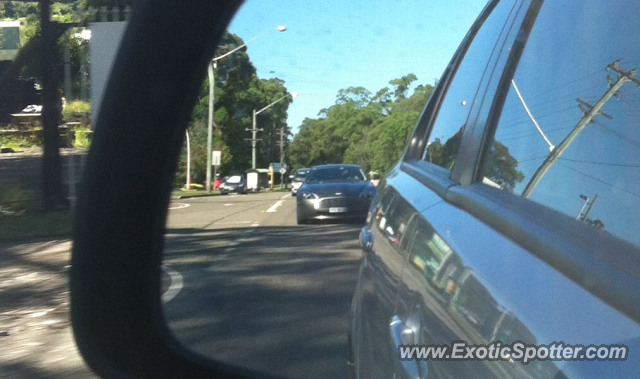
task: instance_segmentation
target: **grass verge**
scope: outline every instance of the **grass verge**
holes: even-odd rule
[[[220,195],[219,191],[213,191],[209,193],[205,191],[187,191],[175,190],[177,191],[172,191],[171,196],[172,199],[181,198],[198,197],[213,196]]]
[[[20,215],[0,215],[0,241],[19,241],[23,239],[54,237],[70,237],[72,233],[72,215],[70,211],[53,211],[51,212],[41,212],[27,213]]]

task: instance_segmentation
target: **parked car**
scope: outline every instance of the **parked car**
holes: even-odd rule
[[[640,64],[640,2],[629,0],[608,2],[491,0],[457,51],[426,106],[401,161],[381,182],[360,235],[364,255],[350,314],[349,363],[353,378],[636,378],[640,369],[640,360],[612,357],[606,346],[614,344],[630,353],[640,349],[640,223],[639,165],[640,157],[640,82],[634,72]],[[491,343],[506,346],[519,342],[544,349],[554,342],[603,349],[597,361],[586,361],[585,351],[568,359],[538,359],[526,364],[516,359],[445,359],[401,359],[401,346],[426,345],[452,346],[454,340],[479,349]]]
[[[240,194],[247,194],[247,182],[244,176],[240,175],[233,175],[225,179],[220,185],[219,189],[221,194],[235,193]]]
[[[291,176],[291,196],[295,196],[298,190],[302,185],[310,169],[308,168],[301,168],[297,170],[296,170],[294,174]]]
[[[364,219],[366,215],[375,190],[372,184],[368,182],[362,168],[356,165],[335,164],[337,165],[328,165],[316,166],[310,169],[303,184],[298,191],[296,197],[296,215],[298,224],[303,224],[313,220],[336,219]]]

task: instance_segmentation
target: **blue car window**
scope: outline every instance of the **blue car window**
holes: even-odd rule
[[[640,83],[633,70],[640,65],[640,27],[636,15],[640,13],[640,3],[633,0],[615,0],[607,2],[572,1],[544,2],[519,59],[512,80],[503,80],[507,94],[493,139],[487,144],[481,171],[481,181],[486,184],[545,205],[569,216],[578,222],[593,226],[595,233],[609,233],[636,245],[640,245],[636,216],[640,211],[640,135],[637,128],[640,123]],[[581,17],[566,17],[577,13]]]
[[[496,20],[506,20],[514,9],[514,1],[502,1],[494,9],[489,18],[478,32],[465,55],[463,60],[456,72],[447,92],[429,136],[426,152],[424,159],[448,170],[452,169],[461,143],[462,137],[475,96],[504,24]]]

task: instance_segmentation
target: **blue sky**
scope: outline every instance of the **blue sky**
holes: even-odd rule
[[[486,1],[472,0],[449,1],[445,0],[387,0],[383,1],[343,0],[304,1],[300,0],[248,0],[240,10],[228,30],[247,41],[269,30],[275,30],[248,44],[248,52],[261,78],[277,77],[283,79],[289,91],[300,93],[289,109],[288,123],[295,133],[305,117],[315,118],[320,110],[334,104],[338,90],[353,86],[362,86],[374,93],[387,85],[390,80],[412,73],[418,77],[418,84],[432,84],[439,77],[467,31],[484,6]],[[286,25],[287,31],[283,33],[274,32],[278,25]]]

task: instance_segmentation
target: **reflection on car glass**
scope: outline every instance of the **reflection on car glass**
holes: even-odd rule
[[[620,30],[637,30],[637,20],[630,15],[640,10],[638,3],[633,1],[619,1],[618,11],[611,11],[610,4],[589,4],[586,10],[579,11],[586,16],[578,25],[576,20],[566,21],[557,11],[558,4],[545,3],[527,41],[508,91],[495,136],[482,169],[483,182],[556,209],[587,225],[640,245],[640,236],[636,229],[637,214],[640,209],[640,193],[635,186],[640,180],[640,140],[637,127],[640,120],[640,82],[634,70],[640,65],[640,34],[627,32],[624,39],[617,37]],[[603,25],[598,33],[587,32],[581,25]],[[580,2],[570,7],[583,7]],[[603,27],[609,23],[618,27]]]
[[[461,142],[474,97],[482,80],[485,69],[503,27],[501,22],[487,22],[478,32],[465,55],[469,59],[464,59],[456,71],[455,76],[447,91],[430,134],[424,159],[448,170],[452,170]],[[514,1],[501,1],[491,14],[491,19],[506,19],[513,10],[514,6]]]

